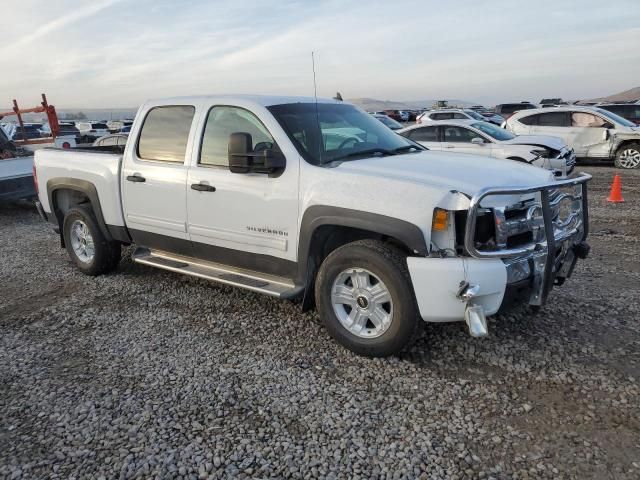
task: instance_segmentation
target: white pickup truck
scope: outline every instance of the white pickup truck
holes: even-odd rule
[[[339,343],[360,354],[381,357],[399,352],[413,339],[422,322],[466,321],[472,336],[487,334],[486,318],[513,301],[541,306],[552,287],[570,277],[577,259],[587,257],[587,174],[555,181],[551,172],[520,163],[429,151],[415,142],[398,135],[361,110],[341,101],[296,97],[214,96],[150,100],[139,109],[126,147],[75,150],[44,149],[36,152],[35,167],[41,215],[56,226],[72,260],[82,272],[94,276],[117,268],[123,244],[136,244],[133,261],[282,298],[301,298],[303,309],[316,307],[327,330]]]

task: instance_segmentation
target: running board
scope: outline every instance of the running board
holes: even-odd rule
[[[303,291],[303,287],[295,285],[291,280],[284,278],[241,269],[225,265],[172,254],[138,246],[132,255],[132,259],[138,263],[209,280],[261,293],[280,298],[292,298],[298,295]]]

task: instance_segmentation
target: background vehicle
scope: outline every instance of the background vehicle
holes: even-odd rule
[[[586,256],[586,195],[579,196],[589,176],[556,182],[550,172],[514,162],[429,151],[390,130],[370,115],[343,101],[300,97],[221,96],[172,98],[147,102],[140,108],[123,155],[98,147],[85,150],[39,150],[35,158],[36,185],[40,185],[38,209],[58,230],[72,260],[82,272],[94,276],[117,268],[122,244],[136,244],[133,261],[282,298],[301,297],[303,309],[316,306],[327,331],[343,346],[363,355],[382,356],[396,353],[408,345],[418,329],[420,316],[424,321],[466,321],[472,336],[487,334],[486,316],[496,313],[508,292],[519,291],[530,304],[542,305],[552,287],[569,276],[578,257]],[[563,187],[574,193],[560,197]]]
[[[416,119],[416,123],[421,124],[436,121],[457,119],[462,120],[466,120],[485,121],[485,119],[482,115],[471,109],[439,109],[426,112],[421,115]]]
[[[11,140],[30,140],[34,139],[41,138],[42,132],[43,124],[39,123],[23,123],[24,130],[17,124],[10,124],[8,131],[10,132],[9,136]]]
[[[77,122],[75,124],[79,131],[81,135],[94,140],[99,137],[101,137],[110,134],[107,124],[102,122]]]
[[[627,103],[625,104],[598,104],[597,107],[614,113],[632,122],[637,125],[640,125],[640,104],[636,103]]]
[[[515,134],[522,135],[530,134],[537,135],[549,135],[562,138],[575,152],[576,157],[606,160],[613,160],[616,166],[622,168],[638,168],[640,164],[640,128],[631,122],[607,110],[596,107],[581,107],[572,105],[565,107],[555,107],[551,109],[541,109],[522,111],[515,114],[506,121],[506,128]]]
[[[453,152],[477,154],[495,158],[515,160],[552,170],[556,176],[563,177],[572,172],[575,164],[575,157],[572,151],[559,138],[543,136],[517,136],[501,128],[487,122],[480,122],[473,120],[450,120],[434,122],[427,125],[416,125],[403,129],[398,133],[425,146],[431,150],[449,151]]]
[[[528,102],[521,102],[519,103],[510,103],[500,104],[496,105],[494,109],[495,113],[501,116],[505,119],[507,119],[516,112],[523,110],[532,109],[538,108],[536,106]]]
[[[377,119],[382,123],[388,127],[393,130],[398,130],[404,128],[403,125],[384,114],[373,114],[373,117]]]
[[[127,142],[128,136],[123,134],[112,134],[101,137],[93,142],[93,146],[101,146],[99,147],[108,146],[124,146]]]
[[[403,111],[397,110],[384,110],[382,113],[394,120],[400,122],[406,122],[408,121],[409,117],[408,113]]]

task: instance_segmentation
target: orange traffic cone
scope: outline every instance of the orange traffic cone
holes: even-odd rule
[[[625,202],[622,196],[621,181],[620,176],[616,174],[614,178],[609,197],[607,199],[608,202],[619,203]]]

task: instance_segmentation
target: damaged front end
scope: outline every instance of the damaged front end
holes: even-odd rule
[[[471,198],[463,209],[460,200],[456,206],[450,200],[446,206],[451,214],[450,228],[432,232],[432,250],[430,258],[408,257],[408,264],[422,317],[427,321],[448,321],[465,320],[472,336],[483,336],[487,334],[486,317],[506,308],[514,296],[518,303],[542,306],[554,285],[561,285],[571,274],[578,259],[586,257],[590,249],[586,241],[588,231],[587,184],[591,175],[581,174],[574,178],[555,181],[532,187],[499,187],[483,189]]]

